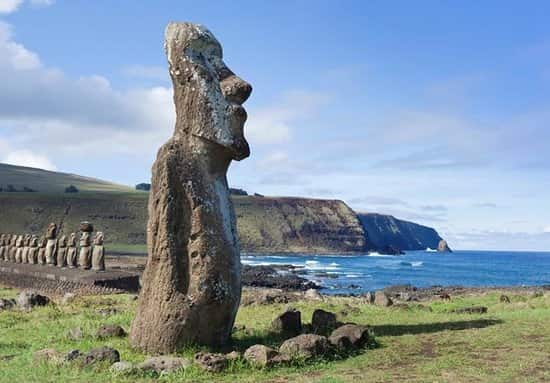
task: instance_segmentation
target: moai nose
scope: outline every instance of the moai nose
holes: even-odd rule
[[[249,97],[252,91],[252,86],[248,83],[237,76],[235,74],[224,79],[220,84],[224,97],[229,101],[240,105],[244,103]]]

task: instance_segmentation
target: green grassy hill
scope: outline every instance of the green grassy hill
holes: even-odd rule
[[[92,178],[71,174],[56,172],[33,168],[3,164],[0,163],[0,187],[5,190],[10,184],[17,190],[22,190],[26,187],[41,193],[63,193],[66,187],[73,185],[82,191],[109,192],[124,192],[133,191],[130,187]]]

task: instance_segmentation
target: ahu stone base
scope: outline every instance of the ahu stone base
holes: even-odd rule
[[[63,295],[67,293],[74,293],[78,295],[107,294],[127,292],[137,292],[139,288],[139,273],[130,271],[116,270],[110,270],[103,272],[96,272],[88,270],[59,268],[52,266],[29,264],[22,264],[0,261],[0,285],[21,289],[31,289],[52,295]]]

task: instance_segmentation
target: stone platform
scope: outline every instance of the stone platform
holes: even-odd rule
[[[53,266],[15,263],[0,261],[0,285],[4,285],[21,289],[33,289],[51,294],[62,295],[68,292],[79,294],[108,294],[120,292],[137,292],[139,288],[139,280],[140,274],[138,271],[120,270],[110,270],[99,272],[89,270],[62,268]]]

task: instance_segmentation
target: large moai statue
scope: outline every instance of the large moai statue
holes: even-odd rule
[[[60,269],[67,266],[67,235],[63,235],[59,238],[58,242],[57,257],[57,265]]]
[[[46,251],[47,239],[43,236],[39,238],[38,245],[38,264],[44,265],[46,262],[46,258],[45,253]]]
[[[39,263],[38,262],[38,250],[39,252],[38,243],[38,239],[36,236],[32,236],[31,240],[30,241],[30,247],[28,253],[28,263],[35,264]]]
[[[77,259],[78,261],[77,252],[77,237],[76,233],[71,233],[68,240],[67,257],[66,255],[67,261],[67,266],[70,268],[74,268],[78,266]]]
[[[188,343],[211,346],[224,345],[229,339],[241,297],[241,276],[240,255],[233,207],[229,195],[226,173],[232,160],[241,160],[249,156],[250,150],[243,133],[246,113],[242,105],[251,93],[252,87],[233,73],[222,60],[222,47],[209,30],[202,26],[189,23],[170,23],[165,30],[165,49],[173,84],[176,113],[176,124],[173,136],[160,148],[152,170],[152,187],[149,198],[149,217],[147,229],[148,259],[142,279],[142,287],[136,316],[131,326],[130,339],[132,345],[150,353],[170,353]]]
[[[80,249],[79,251],[78,264],[80,268],[87,269],[91,268],[92,249],[91,244],[91,234],[93,231],[93,227],[90,223],[86,222],[82,222],[80,226],[81,235],[79,245]]]
[[[105,250],[103,245],[104,239],[104,234],[101,232],[97,232],[94,239],[93,243],[92,264],[92,270],[97,271],[105,271]]]
[[[30,249],[30,243],[32,236],[28,234],[24,235],[23,245],[22,256],[22,263],[29,263],[28,260],[28,253]]]
[[[11,236],[10,246],[9,253],[9,258],[10,262],[16,262],[17,242],[18,236],[14,234],[14,235]]]
[[[24,242],[24,237],[23,235],[20,235],[17,237],[16,244],[15,263],[20,263],[22,262],[22,258]]]
[[[47,230],[46,234],[47,244],[46,243],[45,258],[46,264],[50,266],[54,266],[56,262],[57,248],[57,225],[54,223],[50,223]]]

